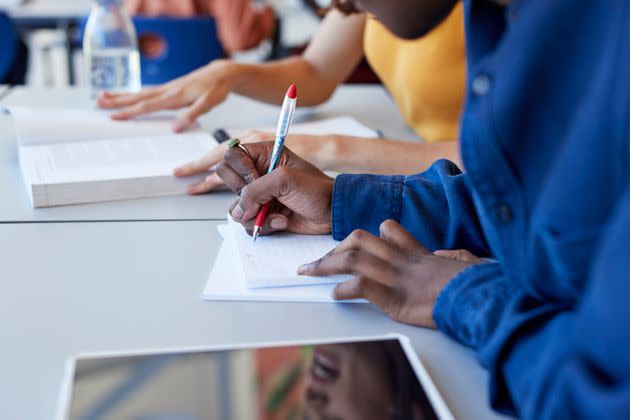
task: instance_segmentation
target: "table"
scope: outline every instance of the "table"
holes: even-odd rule
[[[200,296],[220,243],[216,221],[169,222],[45,223],[0,224],[0,254],[2,258],[0,281],[0,341],[3,345],[0,360],[0,419],[50,419],[54,411],[66,358],[77,352],[245,343],[263,340],[286,340],[397,332],[407,334],[457,418],[499,418],[489,410],[487,403],[487,376],[475,360],[473,353],[435,331],[411,327],[391,321],[372,305],[239,302],[203,302]]]
[[[180,196],[36,209],[32,208],[22,181],[18,163],[15,136],[10,117],[0,114],[0,179],[4,179],[0,186],[0,222],[84,221],[115,220],[211,220],[224,219],[229,205],[235,196],[228,192],[208,194],[201,196]],[[416,135],[405,125],[392,101],[380,86],[342,86],[329,102],[319,107],[297,110],[295,122],[320,119],[338,115],[349,115],[369,126],[384,132],[387,137],[409,140],[417,139]],[[232,94],[228,100],[201,119],[202,126],[210,130],[220,127],[249,128],[276,126],[278,107],[267,105]],[[49,89],[39,88],[15,87],[1,103],[4,107],[13,105],[74,108],[91,106],[87,90],[76,88]]]

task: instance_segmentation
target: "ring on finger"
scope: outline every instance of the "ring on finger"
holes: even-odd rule
[[[228,143],[227,147],[229,148],[233,148],[238,147],[242,150],[247,154],[249,155],[249,153],[245,147],[241,144],[239,139],[237,138],[232,138]]]

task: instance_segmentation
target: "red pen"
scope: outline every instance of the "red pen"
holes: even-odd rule
[[[297,88],[292,84],[288,89],[284,99],[278,123],[275,141],[269,168],[267,173],[270,173],[276,166],[283,149],[285,140],[289,129],[296,106],[297,98]],[[269,207],[269,203],[265,203],[259,210],[256,217],[253,234],[253,241],[255,242],[264,223]]]

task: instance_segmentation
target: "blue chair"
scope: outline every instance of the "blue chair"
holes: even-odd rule
[[[224,56],[224,51],[217,37],[215,20],[210,17],[178,18],[164,17],[150,17],[136,16],[132,18],[139,40],[144,37],[159,38],[164,44],[163,52],[159,56],[151,57],[141,54],[141,79],[143,84],[161,84],[188,73],[207,64],[211,61]],[[78,41],[82,39],[84,29],[87,22],[87,17],[78,22]]]
[[[17,37],[15,29],[9,17],[4,13],[0,12],[0,83],[7,82],[14,66],[17,55]]]
[[[224,51],[217,37],[215,20],[209,17],[187,18],[158,18],[134,17],[133,20],[139,39],[149,36],[160,38],[165,44],[165,48],[163,54],[157,57],[148,57],[141,53],[141,71],[143,84],[160,84],[181,76],[207,64],[211,61],[224,56]]]

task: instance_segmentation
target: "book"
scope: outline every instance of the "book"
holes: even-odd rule
[[[236,301],[265,301],[288,302],[336,302],[332,297],[332,292],[336,284],[332,283],[309,285],[248,288],[245,281],[245,274],[241,267],[233,237],[229,226],[225,224],[217,227],[224,241],[218,253],[202,294],[203,300]],[[340,303],[367,303],[363,298],[354,300],[340,301]]]
[[[191,179],[178,179],[172,175],[173,168],[199,158],[217,145],[216,141],[198,125],[182,134],[172,134],[172,115],[158,114],[129,121],[112,121],[107,113],[99,110],[10,107],[9,111],[13,118],[15,125],[20,167],[29,197],[34,208],[169,195],[184,194]]]

